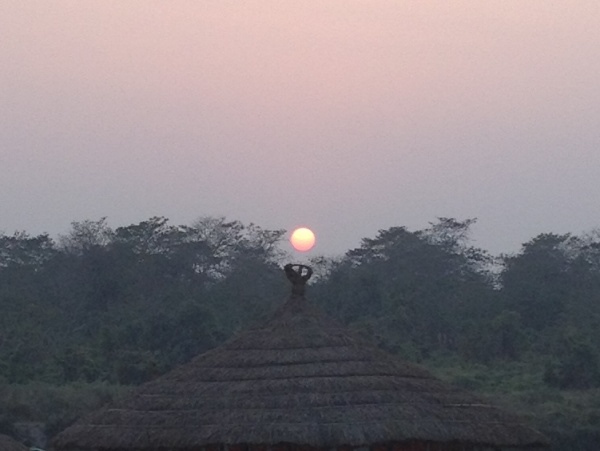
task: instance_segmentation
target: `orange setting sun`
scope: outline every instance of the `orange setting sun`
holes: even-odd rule
[[[298,251],[304,252],[312,249],[315,243],[315,235],[310,229],[303,227],[294,230],[290,238],[290,241],[293,247]]]

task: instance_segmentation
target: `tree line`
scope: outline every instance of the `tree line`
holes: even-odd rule
[[[77,381],[103,381],[122,384],[137,384],[187,360],[194,355],[212,348],[253,319],[278,298],[283,285],[276,262],[281,253],[277,245],[284,233],[221,218],[202,218],[190,226],[172,226],[166,218],[155,217],[141,223],[112,230],[104,220],[74,222],[70,231],[55,241],[47,235],[30,236],[24,232],[0,237],[0,378],[12,384],[36,380],[59,384]]]
[[[417,361],[453,354],[465,361],[481,363],[523,361],[543,366],[543,380],[547,385],[563,389],[586,389],[600,386],[600,233],[581,235],[542,233],[525,243],[517,254],[495,257],[469,244],[469,228],[475,220],[458,221],[451,218],[441,218],[428,229],[412,232],[401,226],[380,231],[376,237],[364,239],[361,246],[328,266],[327,276],[315,287],[330,312],[374,338],[381,347]]]
[[[172,225],[165,217],[153,217],[140,223],[112,229],[104,219],[73,222],[70,231],[53,239],[47,234],[32,236],[25,232],[0,235],[0,394],[13,400],[0,407],[0,429],[7,431],[16,420],[47,420],[49,433],[56,432],[88,408],[120,392],[120,387],[140,384],[225,341],[228,337],[268,316],[290,293],[281,266],[290,260],[280,246],[286,232],[214,217],[199,218],[190,225]],[[439,218],[423,230],[411,231],[399,226],[380,231],[340,257],[314,257],[310,263],[315,272],[306,295],[334,317],[379,346],[406,359],[422,363],[444,375],[459,374],[453,380],[473,389],[505,384],[512,377],[519,382],[514,391],[546,408],[540,415],[562,441],[562,449],[593,449],[600,434],[600,407],[596,402],[600,395],[600,232],[582,235],[543,233],[529,240],[516,254],[494,256],[472,245],[469,236],[474,219]],[[524,401],[516,393],[513,404],[517,407]],[[483,385],[472,386],[475,380],[484,380]],[[560,416],[571,409],[570,419]]]
[[[286,256],[279,245],[286,232],[219,218],[200,218],[189,226],[171,225],[165,217],[154,217],[137,224],[111,229],[105,219],[74,222],[69,232],[55,240],[46,234],[31,236],[24,232],[0,235],[0,379],[12,384],[36,380],[59,384],[77,381],[103,381],[122,384],[139,384],[224,341],[228,337],[272,311],[288,293],[280,267]],[[474,362],[527,360],[544,365],[544,383],[561,388],[587,388],[600,386],[600,235],[540,234],[524,244],[518,254],[495,257],[471,245],[469,233],[474,220],[439,219],[424,230],[410,231],[403,227],[389,227],[338,258],[317,257],[311,263],[318,276],[312,283],[308,296],[335,317],[390,351],[417,362],[449,354]]]

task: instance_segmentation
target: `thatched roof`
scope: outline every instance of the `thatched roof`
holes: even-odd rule
[[[4,434],[0,434],[0,451],[28,451],[29,449],[24,445],[18,442],[12,438]]]
[[[515,417],[468,393],[445,384],[420,367],[402,361],[374,347],[328,318],[301,295],[295,293],[264,326],[247,332],[157,379],[141,386],[126,400],[93,413],[77,422],[55,438],[54,444],[57,449],[187,449],[215,445],[272,445],[284,443],[315,447],[361,446],[407,442],[460,443],[513,447],[533,447],[546,445],[546,439]]]

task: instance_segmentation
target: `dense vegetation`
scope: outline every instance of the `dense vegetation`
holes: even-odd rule
[[[278,246],[285,232],[218,218],[203,218],[188,226],[171,226],[165,218],[156,218],[112,230],[104,220],[74,222],[71,231],[55,240],[47,235],[31,236],[26,233],[0,234],[0,399],[0,432],[10,432],[17,421],[43,421],[50,435],[82,413],[167,370],[220,343],[239,330],[267,315],[287,296],[288,288],[279,266],[286,258]],[[399,226],[384,230],[339,258],[317,258],[312,261],[316,276],[308,296],[337,318],[391,352],[426,365],[439,376],[468,389],[478,391],[527,416],[555,439],[556,449],[573,450],[596,449],[600,431],[600,235],[540,234],[524,244],[519,254],[493,257],[469,243],[469,229],[473,222],[442,218],[424,230],[413,232]]]

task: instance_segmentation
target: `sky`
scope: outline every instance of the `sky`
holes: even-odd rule
[[[71,222],[106,217],[112,227],[131,225],[155,216],[165,216],[174,224],[191,224],[198,216],[223,216],[270,229],[291,229],[300,225],[311,227],[318,236],[314,254],[337,255],[360,245],[361,239],[393,226],[422,230],[438,217],[477,218],[472,243],[495,254],[517,252],[521,244],[544,232],[579,234],[600,227],[600,3],[596,0],[561,1],[543,0],[430,1],[378,0],[88,0],[0,0],[0,232],[67,234]]]

